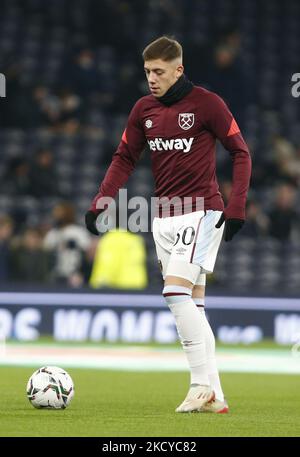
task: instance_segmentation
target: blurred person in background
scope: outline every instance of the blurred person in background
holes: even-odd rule
[[[42,148],[37,151],[35,155],[31,164],[29,177],[30,179],[30,190],[32,195],[38,198],[41,197],[46,197],[61,196],[61,193],[59,189],[59,181],[57,177],[54,165],[54,159],[52,151],[46,148]]]
[[[81,96],[88,96],[96,92],[99,92],[101,79],[98,71],[94,54],[92,50],[88,48],[85,48],[80,50],[71,64],[66,67],[64,75],[67,75],[66,81],[71,87],[75,93]]]
[[[246,211],[247,223],[241,230],[240,235],[244,237],[255,238],[263,237],[267,235],[268,225],[268,217],[264,213],[261,207],[258,202],[253,199],[247,201],[246,207]]]
[[[7,167],[1,180],[2,181],[0,186],[2,194],[9,195],[18,196],[25,195],[29,195],[31,190],[30,175],[29,176],[30,166],[28,160],[23,157],[19,156],[10,159],[7,165]]]
[[[241,47],[241,38],[238,30],[232,29],[221,34],[219,41],[214,47],[213,52],[213,60],[209,62],[208,66],[203,72],[203,78],[208,88],[211,90],[221,94],[231,111],[235,113],[236,120],[243,131],[245,119],[244,113],[246,108],[252,100],[251,87],[252,86],[246,66],[242,58]]]
[[[295,204],[297,195],[295,187],[288,183],[284,183],[277,186],[274,205],[268,216],[269,218],[269,227],[268,231],[269,235],[281,241],[291,241],[293,235],[297,228],[299,228],[299,215],[295,209]]]
[[[57,119],[53,127],[56,131],[61,132],[74,133],[79,129],[82,112],[82,103],[80,98],[77,94],[72,92],[73,91],[66,87],[60,90],[58,95],[59,101],[59,111]]]
[[[12,275],[12,252],[11,248],[12,240],[14,229],[14,222],[12,218],[8,215],[0,215],[0,282],[5,282],[10,280]]]
[[[273,140],[274,155],[274,159],[275,165],[277,169],[277,174],[278,178],[285,179],[283,180],[288,181],[296,186],[300,184],[300,153],[297,149],[289,140],[285,138],[280,136],[276,136]]]
[[[115,218],[112,214],[110,223],[113,228],[103,235],[98,243],[95,254],[91,275],[89,282],[90,286],[94,288],[107,287],[121,289],[144,289],[147,285],[146,252],[144,240],[142,236],[136,233],[133,233],[122,227],[119,223],[118,210]]]
[[[40,232],[37,228],[27,228],[16,244],[15,242],[12,252],[12,275],[13,279],[19,282],[42,283],[47,282],[49,278],[50,258],[49,253],[43,249],[43,239]]]
[[[53,126],[57,122],[59,114],[59,99],[56,95],[51,92],[49,88],[43,85],[38,85],[32,89],[30,108],[27,108],[30,125],[29,126],[33,128],[40,127],[40,128]]]
[[[86,267],[86,254],[90,244],[90,237],[84,228],[76,224],[75,211],[74,206],[68,202],[64,202],[54,206],[53,213],[54,226],[46,235],[44,241],[44,248],[54,255],[54,263],[50,274],[52,281],[64,285],[68,285],[72,287],[79,287],[83,285],[85,276],[84,271]]]
[[[55,91],[43,85],[37,85],[32,91],[30,103],[27,109],[28,127],[37,128],[35,127],[46,128],[54,132],[63,130],[68,127],[68,123],[74,122],[78,128],[81,106],[81,100],[78,94],[72,92],[69,87],[64,86],[59,88]]]

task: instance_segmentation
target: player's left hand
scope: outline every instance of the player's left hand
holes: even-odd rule
[[[224,211],[219,220],[215,226],[216,228],[220,228],[225,221],[224,238],[224,239],[227,243],[227,241],[231,241],[233,237],[242,227],[244,223],[244,220],[240,219],[235,219],[231,218],[227,219],[225,217]]]

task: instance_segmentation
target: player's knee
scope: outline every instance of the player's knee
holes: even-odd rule
[[[162,293],[168,306],[183,302],[191,298],[192,291],[190,288],[186,287],[179,286],[173,285],[168,285],[166,286],[165,286]]]
[[[192,292],[193,283],[192,283],[186,279],[180,277],[174,276],[166,276],[165,282],[165,286],[163,290],[163,295],[168,306],[175,303],[185,302],[187,298],[191,298]]]

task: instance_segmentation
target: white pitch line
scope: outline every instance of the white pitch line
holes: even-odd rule
[[[80,347],[41,345],[29,345],[7,344],[5,353],[0,354],[0,366],[33,366],[54,365],[66,367],[133,371],[188,371],[186,359],[181,349],[167,349],[147,347],[122,346],[110,347]],[[221,372],[246,372],[300,374],[300,358],[288,350],[220,349],[217,353],[218,366]]]

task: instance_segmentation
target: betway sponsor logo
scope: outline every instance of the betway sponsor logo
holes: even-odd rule
[[[161,138],[156,138],[153,140],[148,140],[148,142],[149,146],[152,151],[164,151],[177,150],[186,153],[190,152],[191,148],[194,138],[190,138],[188,139],[184,138],[180,139],[174,139],[164,140]]]

